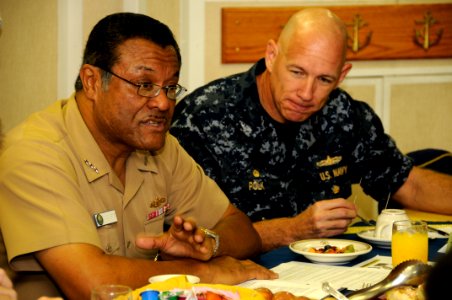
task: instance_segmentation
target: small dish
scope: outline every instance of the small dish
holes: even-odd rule
[[[380,248],[389,249],[391,248],[391,239],[384,238],[375,236],[375,230],[366,230],[368,231],[364,231],[357,233],[358,237],[359,237],[363,239]]]
[[[320,263],[334,265],[339,265],[344,264],[354,259],[359,256],[367,253],[372,250],[372,246],[368,244],[362,242],[350,240],[340,239],[309,239],[295,242],[289,245],[289,248],[294,252],[302,255],[312,262],[316,263]],[[355,252],[345,253],[318,253],[308,252],[309,248],[320,248],[327,245],[335,246],[339,248],[344,248],[349,245],[353,245]]]
[[[159,275],[150,277],[148,280],[151,284],[152,283],[162,282],[175,277],[181,276],[185,276],[188,282],[194,284],[198,283],[200,282],[200,278],[196,276],[192,275],[176,274],[166,274],[162,275]]]

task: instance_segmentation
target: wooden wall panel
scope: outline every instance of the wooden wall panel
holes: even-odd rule
[[[452,57],[452,4],[412,4],[408,5],[351,6],[328,7],[347,23],[349,37],[347,58],[351,60],[402,59],[429,58],[443,58]],[[245,63],[254,62],[264,56],[265,46],[269,38],[276,39],[290,16],[303,7],[261,7],[241,8],[222,8],[222,63]]]

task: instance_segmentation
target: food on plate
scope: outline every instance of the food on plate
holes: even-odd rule
[[[277,292],[273,293],[269,288],[261,287],[255,289],[221,284],[208,284],[198,283],[194,284],[190,282],[185,275],[169,276],[166,280],[152,283],[133,291],[133,299],[138,300],[142,299],[140,295],[144,292],[150,290],[159,292],[159,299],[179,299],[214,300],[298,300],[312,300],[309,298],[301,296],[296,296],[288,292]]]
[[[273,294],[271,290],[267,288],[263,287],[258,287],[260,288],[256,288],[255,290],[264,297],[265,300],[272,300],[273,298]]]
[[[289,292],[284,291],[280,291],[273,294],[271,290],[267,288],[263,287],[259,287],[261,288],[256,288],[254,289],[260,293],[264,298],[266,300],[310,300],[310,298],[303,296],[296,296]]]
[[[345,247],[342,248],[328,244],[324,246],[319,248],[312,247],[308,248],[308,252],[315,253],[329,253],[333,254],[346,253],[351,253],[355,252],[355,250],[353,244],[350,244]]]
[[[402,286],[394,288],[385,293],[385,298],[383,299],[390,300],[425,300],[424,285],[422,284],[417,287],[409,286]]]

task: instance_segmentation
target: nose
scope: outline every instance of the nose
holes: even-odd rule
[[[309,77],[302,80],[298,89],[297,90],[297,96],[299,97],[304,101],[311,101],[313,98],[313,96],[315,88],[315,80],[312,78],[310,78]]]
[[[167,97],[166,92],[165,90],[161,89],[158,95],[154,97],[148,99],[147,104],[149,107],[153,108],[157,107],[160,111],[165,111],[169,109],[170,109],[171,105],[174,105],[175,101]]]

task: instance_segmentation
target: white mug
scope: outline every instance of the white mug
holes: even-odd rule
[[[377,219],[375,231],[374,236],[380,238],[391,239],[392,235],[392,226],[395,221],[404,220],[409,220],[409,219],[405,211],[401,209],[384,209],[380,214]]]

